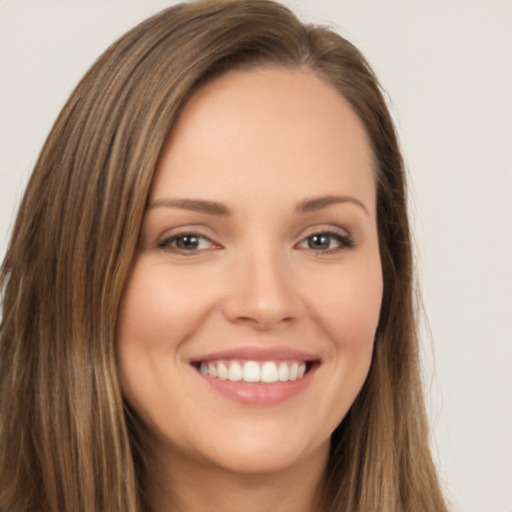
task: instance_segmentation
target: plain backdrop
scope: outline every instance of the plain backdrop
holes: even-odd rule
[[[410,178],[411,207],[418,257],[418,266],[428,320],[422,336],[426,387],[435,451],[443,484],[456,512],[512,512],[512,0],[292,0],[287,3],[306,20],[332,25],[366,53],[389,96],[390,106],[399,129]],[[100,53],[123,32],[147,16],[173,3],[169,0],[0,0],[0,257],[3,257],[16,208],[41,146],[57,114],[77,81]]]

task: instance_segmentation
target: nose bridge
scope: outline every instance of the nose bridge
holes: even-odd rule
[[[238,253],[235,270],[230,277],[233,285],[226,303],[226,311],[229,318],[234,321],[251,323],[261,329],[266,329],[282,322],[288,322],[298,315],[299,303],[290,263],[279,249],[268,243],[262,243],[250,244]]]

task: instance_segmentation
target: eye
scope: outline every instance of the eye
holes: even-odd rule
[[[298,244],[298,248],[312,250],[318,252],[328,252],[326,253],[336,252],[354,247],[353,241],[347,236],[332,232],[322,232],[318,233],[314,233],[303,240]]]
[[[166,238],[158,243],[158,247],[167,250],[178,253],[187,254],[185,253],[193,254],[197,252],[218,247],[218,246],[205,236],[195,233],[181,233]]]

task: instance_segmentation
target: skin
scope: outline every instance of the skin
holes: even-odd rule
[[[140,240],[140,246],[122,303],[118,329],[118,351],[123,393],[147,427],[148,495],[155,511],[298,511],[318,510],[317,494],[326,467],[330,436],[353,403],[368,373],[382,297],[382,278],[376,222],[376,193],[371,151],[362,124],[341,95],[310,71],[266,68],[228,73],[199,89],[187,104],[164,149],[154,179]],[[193,357],[239,347],[289,347],[315,354],[320,361],[304,390],[279,404],[240,404],[213,390],[189,361]],[[171,205],[169,201],[184,198],[218,203],[231,213],[192,210],[185,204]],[[307,211],[296,211],[307,200],[334,196],[344,200],[318,202]],[[187,232],[199,237],[193,250],[180,247]],[[330,232],[319,249],[312,236]]]

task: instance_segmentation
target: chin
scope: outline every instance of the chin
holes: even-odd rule
[[[231,473],[261,475],[277,473],[299,468],[311,469],[311,465],[325,467],[328,458],[330,439],[326,440],[322,443],[313,445],[306,440],[295,439],[287,433],[287,439],[282,439],[282,435],[272,439],[268,432],[262,432],[258,435],[253,434],[233,436],[229,446],[215,446],[215,450],[209,452],[208,460],[211,464]]]

